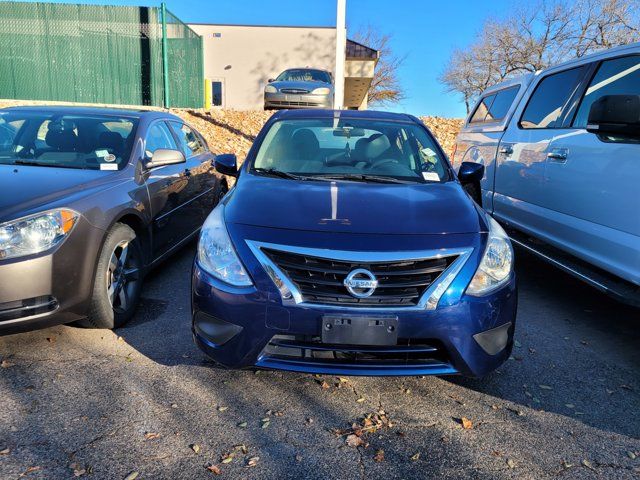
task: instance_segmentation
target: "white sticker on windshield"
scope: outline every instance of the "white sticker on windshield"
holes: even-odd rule
[[[109,153],[108,150],[96,150],[95,153],[97,157],[105,157],[110,154]]]
[[[440,177],[439,177],[438,173],[434,172],[422,172],[422,175],[425,180],[430,181],[440,181]]]
[[[425,156],[432,157],[436,156],[436,152],[435,152],[431,149],[427,147],[422,149],[422,152]]]
[[[112,170],[110,171],[118,170],[118,165],[114,163],[101,163],[100,166],[100,170]]]

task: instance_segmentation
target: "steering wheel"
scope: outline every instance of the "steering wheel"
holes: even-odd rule
[[[379,159],[370,164],[367,168],[370,169],[376,168],[387,164],[396,164],[400,163],[396,160],[394,159]]]

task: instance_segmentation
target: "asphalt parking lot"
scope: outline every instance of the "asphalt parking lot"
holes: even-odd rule
[[[517,265],[520,284],[520,303],[513,356],[501,369],[484,379],[421,377],[397,378],[343,378],[263,371],[224,371],[209,363],[191,342],[189,311],[189,274],[195,247],[190,245],[149,277],[138,313],[130,325],[114,332],[64,326],[0,338],[0,478],[159,478],[231,478],[533,478],[637,478],[640,474],[640,311],[619,304],[533,258],[518,252]],[[351,436],[354,423],[365,427],[361,437]]]

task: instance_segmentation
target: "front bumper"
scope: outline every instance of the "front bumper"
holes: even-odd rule
[[[304,94],[265,93],[264,96],[264,106],[266,110],[270,108],[277,109],[315,108],[324,109],[329,109],[333,108],[333,98],[331,94],[324,95]]]
[[[277,290],[267,287],[270,281],[253,268],[257,287],[237,289],[225,285],[194,264],[192,283],[193,334],[196,344],[217,362],[232,368],[241,368],[254,366],[302,372],[347,375],[428,375],[461,374],[469,376],[484,376],[509,358],[512,346],[517,303],[516,275],[501,289],[485,297],[477,298],[461,294],[478,264],[477,256],[473,254],[435,310],[398,308],[392,313],[398,317],[398,345],[378,347],[320,344],[317,340],[321,334],[323,315],[380,315],[380,308],[326,308],[316,305],[283,305]]]
[[[86,317],[93,286],[95,266],[103,232],[92,226],[81,216],[69,237],[58,247],[52,251],[26,257],[0,261],[0,336],[72,322]]]

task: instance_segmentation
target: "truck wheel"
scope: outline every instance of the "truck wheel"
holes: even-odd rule
[[[83,325],[92,328],[112,329],[122,326],[131,319],[135,311],[140,295],[142,283],[142,251],[135,232],[127,225],[120,223],[116,223],[107,234],[97,265],[89,314]]]

